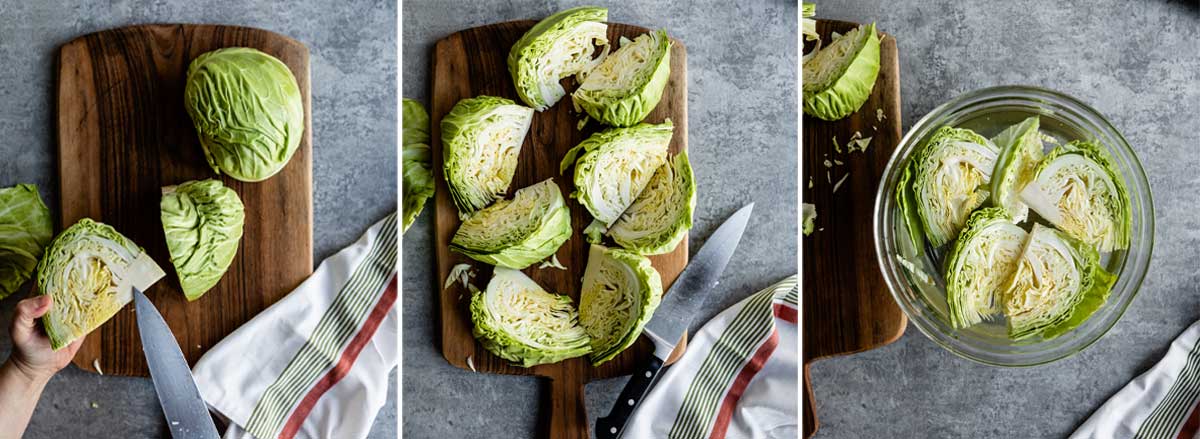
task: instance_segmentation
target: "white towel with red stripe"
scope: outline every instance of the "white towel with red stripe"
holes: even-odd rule
[[[791,276],[743,300],[712,319],[690,340],[685,354],[667,370],[633,414],[623,433],[624,438],[714,439],[719,438],[798,438],[798,331],[797,327],[798,291],[796,276]]]
[[[1190,439],[1200,437],[1200,410],[1197,406],[1200,401],[1200,322],[1196,322],[1184,331],[1171,345],[1165,357],[1149,370],[1124,387],[1102,406],[1072,435],[1070,439],[1099,439],[1122,438],[1157,439]]]
[[[294,291],[250,320],[207,352],[192,369],[199,391],[212,410],[231,422],[224,438],[288,439],[293,438],[366,438],[379,410],[387,401],[389,372],[398,365],[398,314],[393,307],[397,297],[396,257],[397,249],[396,214],[391,215],[371,227],[357,242],[323,261],[316,271]]]

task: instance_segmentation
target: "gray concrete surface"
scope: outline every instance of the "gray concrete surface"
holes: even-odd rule
[[[315,261],[321,260],[354,241],[371,224],[396,209],[395,127],[396,3],[388,0],[366,1],[305,0],[301,1],[114,1],[96,2],[0,0],[0,137],[0,187],[25,182],[38,184],[52,212],[57,209],[53,122],[53,96],[58,45],[83,34],[130,24],[165,22],[221,23],[260,27],[296,38],[311,49],[313,143]],[[52,379],[35,413],[25,438],[140,438],[167,437],[150,379],[100,376],[69,367]],[[396,400],[392,397],[377,418],[371,438],[396,438]],[[0,302],[0,358],[7,358],[11,348],[7,331],[17,297]],[[396,386],[394,373],[391,388]]]
[[[1020,438],[1059,438],[1067,436],[1112,394],[1160,359],[1172,339],[1200,316],[1200,276],[1195,253],[1200,244],[1200,219],[1195,210],[1200,188],[1200,151],[1197,147],[1200,128],[1200,11],[1196,2],[1043,1],[931,0],[876,2],[830,0],[818,3],[818,17],[863,22],[877,21],[880,30],[892,34],[899,45],[904,125],[906,129],[933,107],[961,93],[988,86],[1013,83],[1039,85],[1067,93],[1093,106],[1121,130],[1140,157],[1153,189],[1157,234],[1150,268],[1140,293],[1121,320],[1104,338],[1077,356],[1046,366],[1013,370],[988,367],[963,360],[941,349],[912,327],[897,343],[877,350],[816,363],[811,370],[823,438],[921,437]]]
[[[724,294],[720,304],[704,312],[707,317],[796,270],[796,38],[796,3],[784,0],[733,2],[714,0],[687,2],[587,2],[609,6],[610,21],[665,28],[688,47],[689,123],[689,155],[698,180],[698,205],[691,235],[693,252],[727,215],[750,200],[757,203],[753,219],[715,294]],[[539,416],[543,414],[538,391],[544,385],[535,378],[478,374],[451,367],[440,355],[431,220],[427,210],[403,238],[403,433],[407,438],[537,437]],[[540,18],[582,2],[533,1],[497,2],[413,0],[402,6],[403,95],[429,103],[431,49],[437,40],[459,30],[502,21]],[[627,378],[617,378],[590,384],[586,390],[590,417],[607,411]]]

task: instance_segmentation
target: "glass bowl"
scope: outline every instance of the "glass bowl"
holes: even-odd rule
[[[1132,149],[1123,137],[1107,120],[1086,104],[1057,92],[1029,86],[999,86],[966,93],[936,108],[917,122],[902,139],[886,167],[875,204],[874,229],[877,258],[884,278],[899,306],[916,327],[933,341],[956,355],[988,365],[1016,367],[1049,363],[1078,353],[1099,339],[1118,321],[1137,293],[1147,270],[1153,245],[1154,221],[1150,187],[1141,165]],[[1017,341],[1007,338],[1004,317],[994,318],[964,329],[954,329],[949,322],[944,281],[940,267],[941,258],[950,246],[917,256],[908,232],[901,221],[895,195],[902,171],[923,139],[942,126],[966,127],[990,139],[1006,127],[1034,115],[1040,115],[1041,130],[1061,142],[1077,139],[1095,141],[1110,153],[1129,190],[1132,222],[1130,248],[1102,255],[1102,262],[1108,271],[1119,275],[1106,303],[1080,326],[1056,338],[1045,340],[1037,336]]]

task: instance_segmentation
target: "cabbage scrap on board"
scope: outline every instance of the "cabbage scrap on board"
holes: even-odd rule
[[[665,163],[674,128],[671,120],[656,125],[643,123],[627,128],[613,128],[595,133],[567,152],[560,166],[560,173],[575,165],[574,181],[577,191],[572,194],[591,214],[597,224],[589,227],[596,233],[598,228],[606,228],[615,223],[649,183],[655,172]]]
[[[932,134],[910,164],[912,175],[913,201],[927,238],[935,248],[940,247],[956,237],[972,212],[989,198],[988,186],[1000,150],[987,139],[968,129],[943,127]]]
[[[815,220],[817,216],[817,213],[815,204],[807,203],[802,203],[802,226],[803,235],[806,236],[810,235],[815,229]]]
[[[517,269],[522,269],[553,255],[571,235],[570,212],[558,187],[551,178],[540,183],[518,190],[511,200],[500,200],[463,221],[451,241],[450,248],[473,259],[493,265]]]
[[[533,110],[517,104],[509,99],[489,96],[461,99],[441,121],[445,177],[448,183],[450,194],[460,214],[460,218],[464,218],[489,205],[507,191],[516,169],[519,154],[533,117]]]
[[[40,294],[52,296],[53,305],[42,321],[53,349],[57,351],[100,326],[132,300],[132,287],[143,291],[164,276],[164,272],[141,248],[109,226],[84,218],[58,235],[49,246],[37,268],[37,277]]]
[[[436,192],[432,172],[430,140],[430,119],[424,107],[417,101],[405,98],[402,102],[403,176],[402,184],[403,192],[402,231],[407,231],[422,210],[426,201]]]
[[[656,107],[662,96],[670,75],[670,53],[672,44],[664,29],[637,36],[633,41],[622,41],[621,47],[607,57],[595,68],[588,73],[586,78],[572,95],[573,103],[587,112],[590,117],[610,126],[625,127],[639,123]]]
[[[1128,248],[1131,234],[1132,216],[1129,197],[1125,183],[1108,154],[1096,144],[1084,141],[1073,141],[1052,150],[1040,163],[1035,171],[1031,182],[1024,187],[1020,194],[1021,199],[1039,215],[1059,229],[1102,252],[1109,252]]]
[[[647,185],[632,204],[608,230],[608,235],[621,247],[643,255],[657,255],[672,252],[681,240],[686,237],[692,225],[692,218],[696,200],[695,182],[686,151],[682,151],[656,171]]]
[[[1040,335],[1044,340],[1056,337],[1080,325],[1106,301],[1116,276],[1105,271],[1100,264],[1098,252],[1086,244],[1052,228],[1034,224],[1014,272],[1003,293],[1005,313],[1009,319],[1009,337],[1018,340]]]
[[[224,275],[236,254],[243,234],[244,206],[236,192],[222,184],[220,180],[211,179],[200,181],[191,181],[178,185],[163,188],[163,195],[160,203],[161,217],[171,261],[177,273],[184,295],[189,301],[196,300],[213,287]]]
[[[977,211],[971,215],[948,256],[946,266],[946,291],[951,323],[956,328],[965,328],[1001,313],[1003,302],[1001,294],[1002,289],[1015,269],[1027,235],[1026,231],[1015,224],[1002,208],[985,208]]]
[[[0,189],[0,300],[15,292],[32,277],[37,264],[53,235],[53,226],[49,211],[41,199],[36,185],[28,184],[19,184],[12,187]]]
[[[497,266],[485,290],[472,295],[470,306],[474,336],[489,352],[523,367],[530,367],[585,355],[591,351],[588,335],[579,324],[579,315],[568,296],[549,293],[520,271]]]
[[[991,183],[992,204],[1003,207],[1015,223],[1024,222],[1028,214],[1028,207],[1020,200],[1019,193],[1028,182],[1032,180],[1034,173],[1044,154],[1044,147],[1040,127],[1039,117],[1034,116],[1006,129],[991,140],[1001,150]]]
[[[803,64],[803,113],[828,121],[839,120],[857,111],[868,100],[877,78],[880,67],[880,41],[874,23],[860,26],[836,39],[809,57]]]
[[[292,157],[300,144],[305,127],[304,107],[299,87],[290,69],[278,59],[254,49],[234,47],[204,53],[191,62],[188,70],[184,94],[185,107],[197,131],[207,161],[217,174],[224,173],[238,180],[252,182],[265,180],[280,171]]]
[[[591,245],[582,285],[579,316],[581,324],[590,338],[592,351],[590,357],[592,364],[597,366],[613,358],[634,343],[660,302],[663,291],[660,277],[646,257],[620,249],[611,249],[598,245]]]
[[[511,48],[507,58],[507,65],[520,99],[527,105],[540,112],[556,104],[567,93],[560,83],[563,78],[576,76],[578,82],[583,83],[586,79],[587,73],[604,60],[610,50],[607,35],[607,8],[583,6],[561,11],[542,20],[522,36]]]

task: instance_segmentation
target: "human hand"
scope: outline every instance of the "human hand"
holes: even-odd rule
[[[10,331],[14,349],[10,360],[12,365],[29,379],[36,381],[46,381],[70,362],[82,344],[83,337],[57,351],[51,348],[50,340],[36,320],[46,314],[53,305],[51,296],[45,295],[38,295],[18,302]]]

